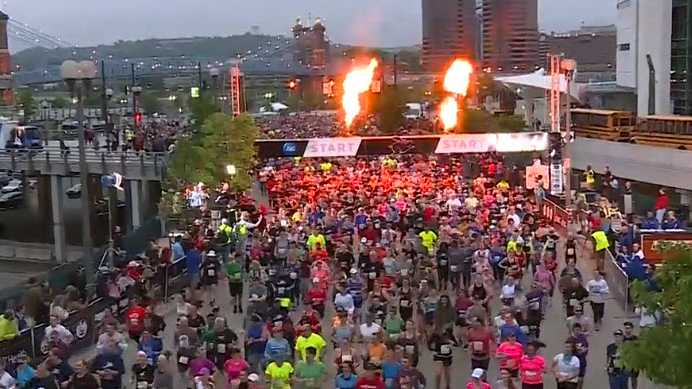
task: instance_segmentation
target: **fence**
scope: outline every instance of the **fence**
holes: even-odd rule
[[[72,353],[85,349],[94,345],[98,338],[107,310],[111,311],[113,315],[122,317],[129,308],[130,296],[124,295],[118,299],[110,298],[99,298],[93,301],[84,309],[72,312],[62,324],[74,335],[74,342],[69,346]],[[7,370],[14,374],[18,359],[24,356],[28,356],[37,363],[43,360],[49,352],[49,346],[45,337],[46,324],[41,324],[23,331],[13,339],[0,342],[0,360],[7,362]],[[161,283],[154,285],[154,289],[161,289],[165,299],[174,294],[181,292],[188,284],[188,278],[186,277],[185,258],[182,258],[164,268],[164,276]]]
[[[606,250],[605,267],[605,278],[608,284],[611,296],[613,296],[623,308],[625,314],[629,314],[631,309],[629,292],[630,280],[625,271],[620,268],[612,254],[609,250]]]

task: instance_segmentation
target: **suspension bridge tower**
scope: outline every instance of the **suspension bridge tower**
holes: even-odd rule
[[[8,37],[7,28],[9,19],[8,15],[0,11],[0,104],[5,105],[14,105],[14,99],[11,64],[11,59],[8,44]]]

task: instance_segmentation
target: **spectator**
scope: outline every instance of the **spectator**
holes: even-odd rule
[[[19,332],[17,322],[15,318],[14,313],[10,310],[8,310],[0,316],[0,341],[9,340],[13,339],[18,336]]]
[[[669,199],[668,195],[662,187],[658,192],[658,196],[655,202],[655,206],[656,218],[659,223],[662,223],[667,210],[669,207]]]
[[[30,326],[33,323],[38,324],[47,322],[49,318],[49,308],[45,301],[46,301],[46,293],[44,285],[34,278],[32,276],[27,282],[27,291],[24,297],[23,305],[25,306],[26,314],[31,320]]]
[[[674,211],[668,211],[665,218],[661,224],[661,229],[666,230],[679,229],[680,227],[680,223],[676,216],[675,215]]]
[[[646,213],[646,217],[642,220],[641,225],[641,229],[648,230],[656,230],[660,228],[660,223],[652,211],[647,211]]]
[[[16,374],[17,383],[19,386],[21,388],[28,384],[36,375],[36,370],[30,365],[28,360],[29,356],[20,356],[17,361]]]
[[[17,382],[15,378],[6,371],[6,364],[5,360],[0,360],[0,388],[14,388]]]
[[[45,362],[38,365],[36,373],[36,376],[31,379],[27,385],[27,389],[57,389],[61,388],[60,384],[57,377],[51,372],[51,368],[48,362]]]
[[[75,372],[70,379],[67,386],[71,389],[95,389],[100,387],[99,382],[95,375],[90,372],[88,362],[85,360],[79,360],[75,365]]]
[[[94,359],[92,363],[92,370],[97,374],[100,379],[102,389],[121,389],[122,385],[122,376],[125,372],[125,368],[123,360],[121,356],[121,351],[116,345],[112,344],[105,347]]]
[[[50,322],[49,326],[45,330],[45,337],[50,340],[58,340],[66,345],[70,345],[74,339],[73,335],[67,328],[60,324],[60,320],[58,316],[52,315],[50,317]]]

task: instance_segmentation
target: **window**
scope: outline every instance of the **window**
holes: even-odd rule
[[[630,49],[630,44],[628,43],[621,43],[623,44],[618,44],[618,50],[621,51],[629,51]]]

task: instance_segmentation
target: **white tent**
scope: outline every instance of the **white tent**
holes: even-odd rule
[[[552,82],[550,74],[547,74],[544,69],[540,69],[535,72],[527,74],[507,76],[501,76],[495,77],[496,81],[501,82],[508,85],[517,86],[547,90],[550,90]],[[570,93],[574,98],[579,99],[579,92],[582,86],[574,82],[570,86]],[[567,85],[566,79],[564,75],[560,75],[560,89],[562,93],[566,93]]]

